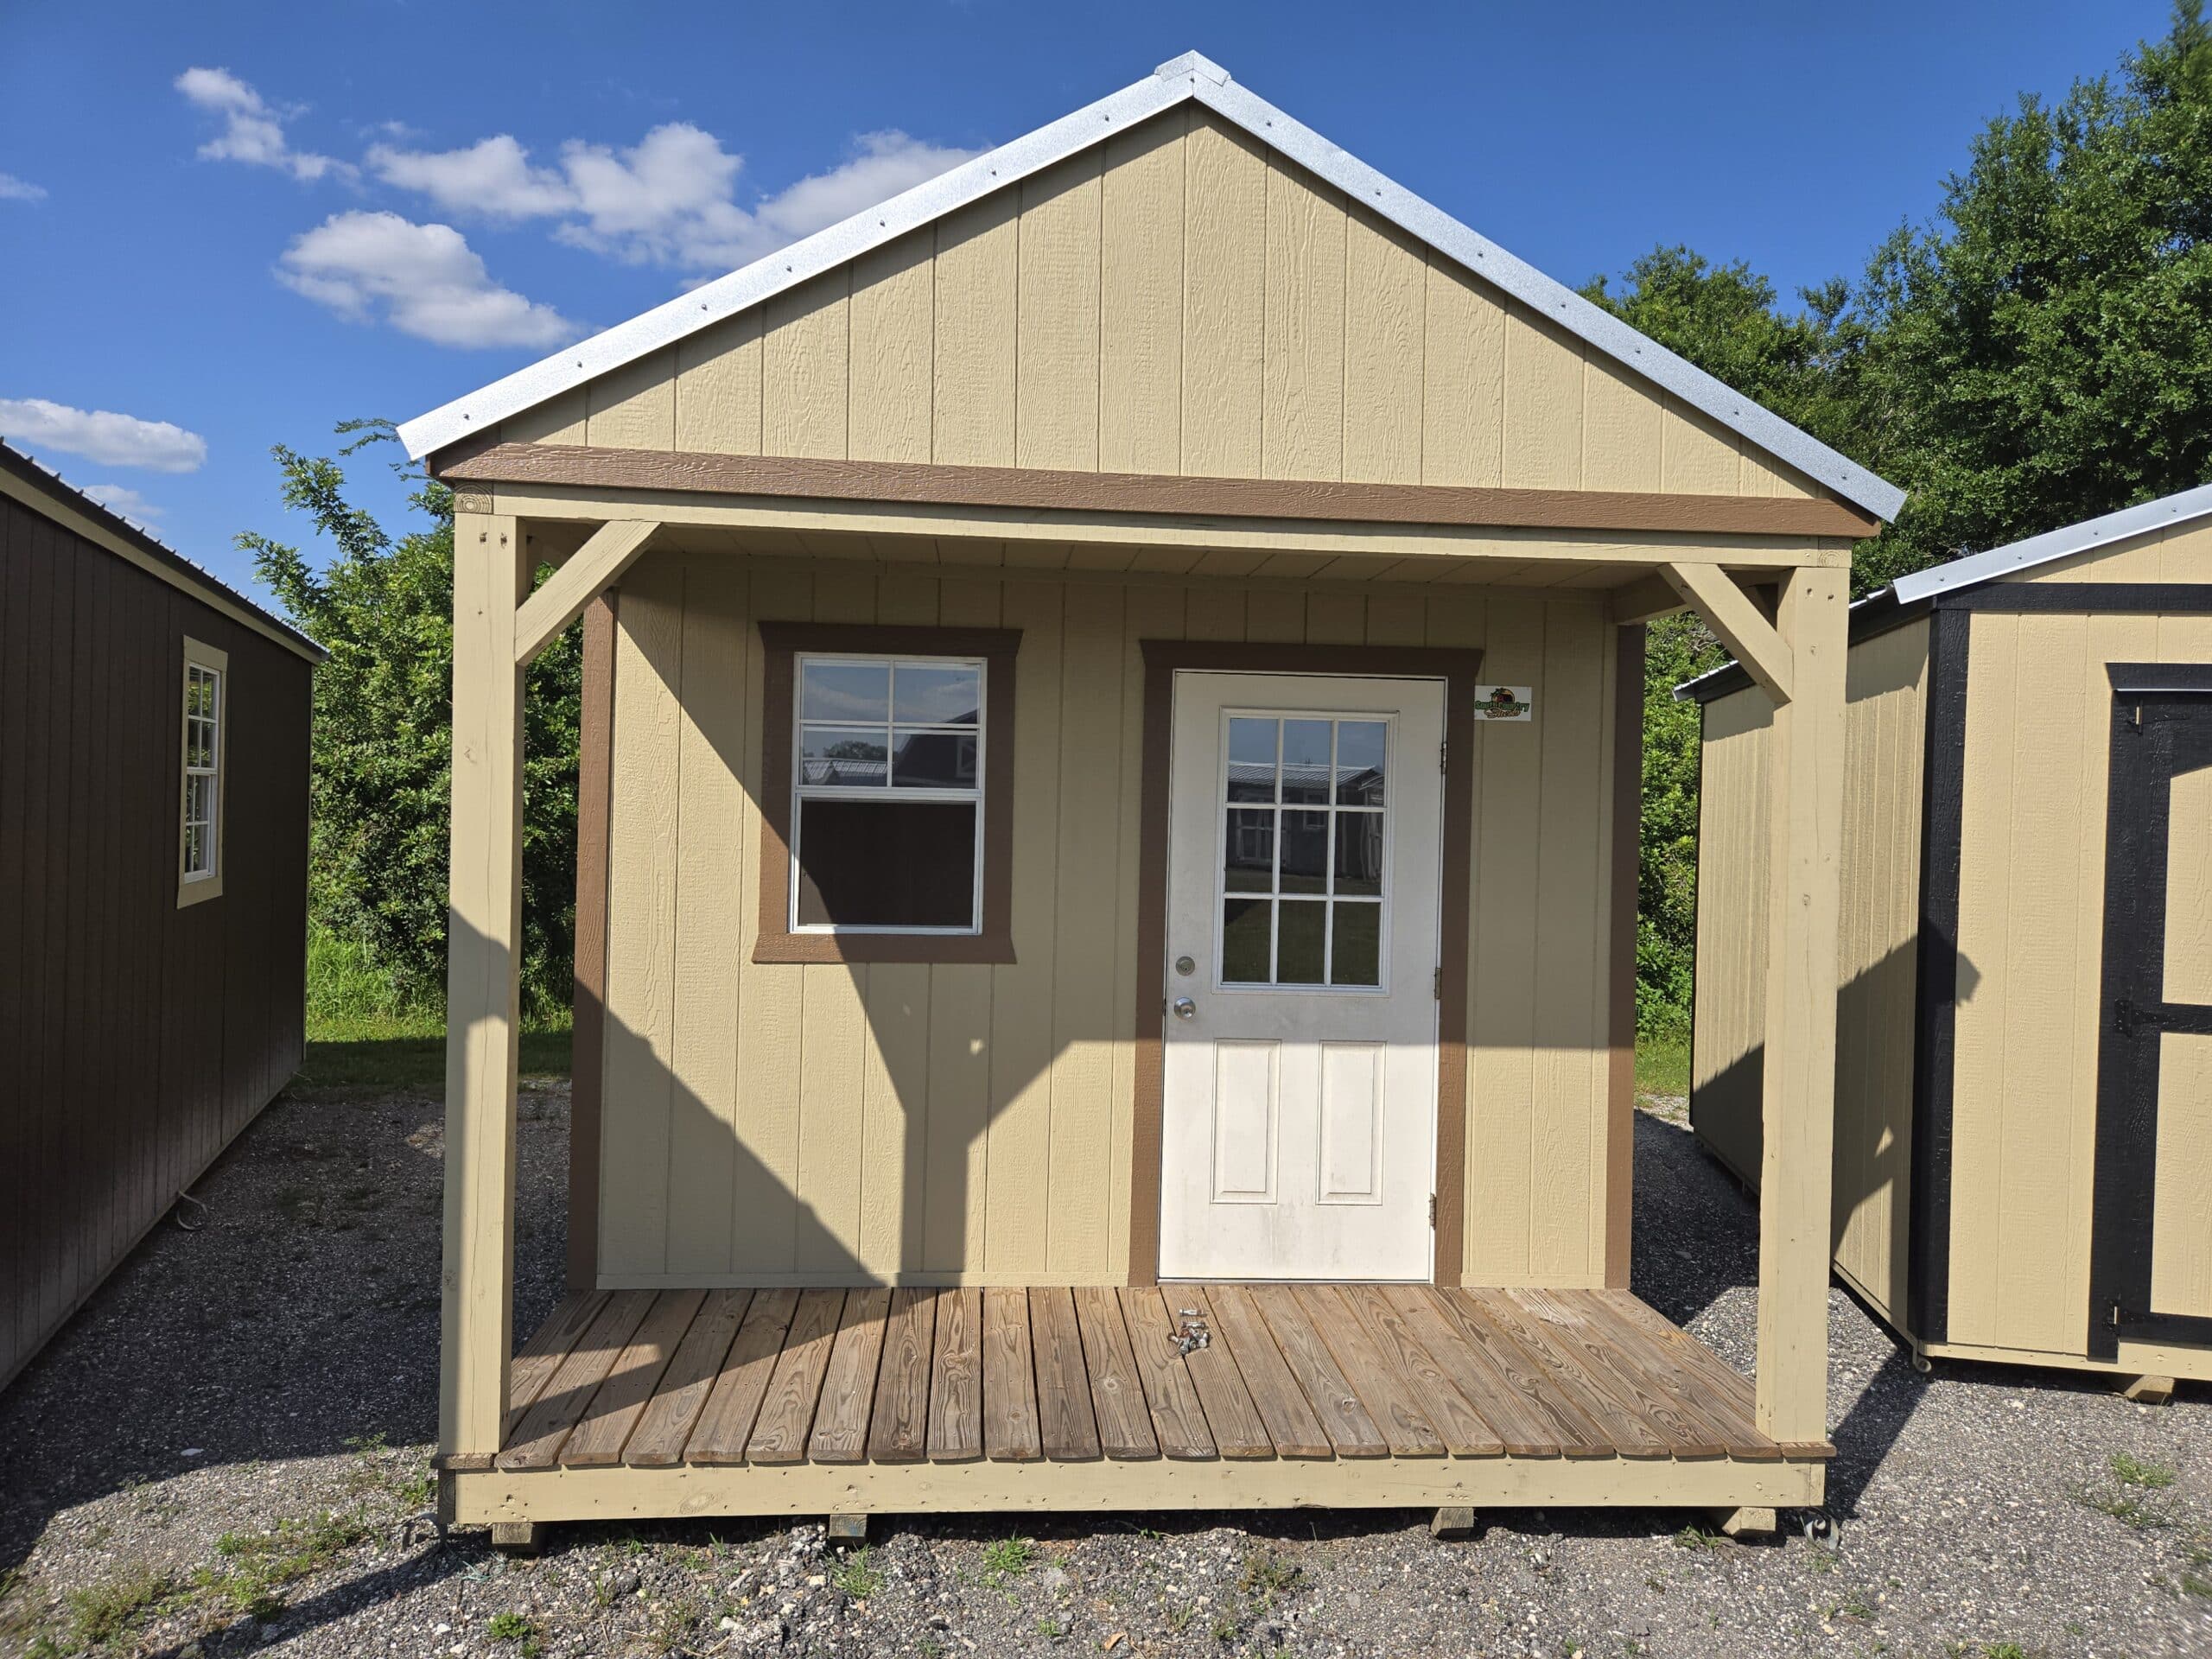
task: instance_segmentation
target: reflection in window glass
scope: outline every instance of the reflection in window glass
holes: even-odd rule
[[[1387,728],[1382,721],[1346,721],[1338,722],[1335,767],[1336,800],[1339,804],[1376,806],[1382,805]]]
[[[1285,893],[1324,893],[1327,889],[1330,814],[1325,811],[1284,810],[1281,814],[1281,853],[1279,891]]]
[[[965,665],[941,665],[902,663],[895,665],[893,719],[900,725],[919,724],[975,726],[980,721],[980,674],[975,667]]]
[[[881,786],[885,780],[887,755],[886,734],[882,728],[821,726],[807,726],[802,731],[800,781],[803,786]]]
[[[1382,908],[1378,903],[1338,903],[1332,906],[1331,983],[1340,986],[1372,987],[1379,985],[1380,925]]]
[[[1333,892],[1339,894],[1381,894],[1382,870],[1384,821],[1382,812],[1344,811],[1333,814],[1336,840]]]
[[[1273,802],[1275,798],[1274,783],[1279,722],[1274,720],[1230,718],[1226,798],[1230,801]]]
[[[1282,799],[1286,804],[1325,803],[1330,799],[1331,736],[1333,722],[1325,720],[1289,719],[1282,721]]]
[[[1272,810],[1232,808],[1228,810],[1224,856],[1224,887],[1226,892],[1272,892],[1274,884],[1274,814]]]
[[[1222,977],[1225,983],[1264,984],[1271,981],[1272,942],[1271,934],[1273,906],[1268,899],[1230,899],[1223,906]]]
[[[1325,970],[1329,906],[1322,901],[1281,900],[1279,908],[1275,982],[1283,984],[1319,984],[1327,982]]]
[[[976,745],[975,736],[965,732],[917,731],[901,728],[894,729],[893,782],[896,787],[969,788],[976,783]]]
[[[801,718],[805,721],[889,723],[890,664],[883,662],[861,662],[842,659],[809,658],[802,664]]]

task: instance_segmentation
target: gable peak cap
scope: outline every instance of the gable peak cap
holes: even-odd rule
[[[1166,80],[1194,77],[1205,79],[1217,86],[1228,84],[1233,79],[1225,68],[1197,51],[1189,51],[1160,64],[1154,73],[1160,79]]]

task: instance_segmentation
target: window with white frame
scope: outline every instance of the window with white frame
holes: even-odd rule
[[[796,675],[790,925],[793,931],[977,934],[982,924],[986,672],[983,658],[823,654],[800,655]]]
[[[181,879],[187,884],[212,880],[219,870],[223,669],[211,663],[188,657],[184,677]]]

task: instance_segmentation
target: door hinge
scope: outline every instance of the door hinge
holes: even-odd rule
[[[1433,1192],[1428,1198],[1428,1224],[1433,1230],[1437,1224],[1437,1196]]]
[[[1440,742],[1439,753],[1439,768],[1440,773],[1448,771],[1447,760],[1448,741]]]
[[[1433,996],[1434,1000],[1440,1001],[1441,992],[1441,969],[1439,965],[1433,971]]]

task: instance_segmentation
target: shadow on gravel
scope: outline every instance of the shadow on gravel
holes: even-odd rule
[[[336,1090],[281,1094],[194,1186],[206,1223],[188,1233],[165,1217],[0,1397],[0,1574],[17,1566],[54,1517],[107,1493],[143,1486],[150,1507],[181,1502],[160,1485],[195,1471],[433,1442],[436,1427],[443,1110],[434,1092]],[[534,1329],[557,1300],[563,1272],[567,1125],[566,1096],[530,1093],[519,1111],[515,1324]]]
[[[287,1604],[277,1624],[265,1627],[248,1615],[203,1632],[188,1641],[154,1650],[147,1659],[179,1659],[188,1649],[221,1652],[251,1648],[272,1640],[288,1642],[323,1626],[340,1622],[381,1601],[415,1592],[479,1567],[488,1549],[473,1553],[433,1540],[426,1548],[403,1562],[337,1583],[321,1593]]]
[[[1638,1110],[1635,1116],[1633,1222],[1630,1283],[1636,1294],[1677,1325],[1686,1325],[1732,1289],[1756,1288],[1758,1275],[1758,1217],[1756,1205],[1734,1177],[1700,1147],[1690,1128]]]

